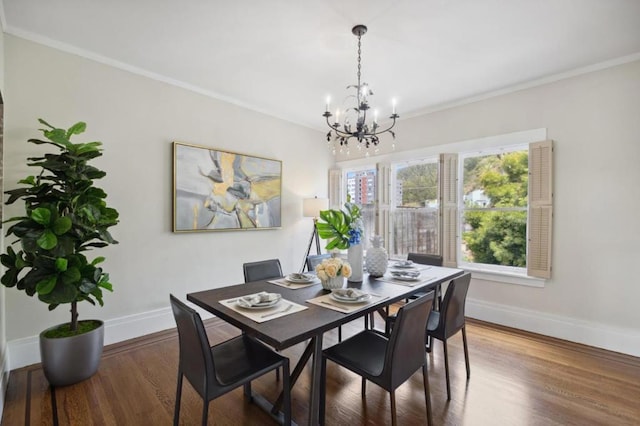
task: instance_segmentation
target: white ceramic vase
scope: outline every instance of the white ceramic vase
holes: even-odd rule
[[[347,253],[347,260],[351,267],[352,271],[352,275],[348,279],[348,281],[353,282],[362,282],[363,278],[363,244],[357,244],[349,247]]]
[[[340,275],[340,276],[333,277],[329,277],[325,280],[321,281],[323,289],[327,289],[328,290],[342,288],[344,284],[344,277]]]
[[[387,269],[388,259],[388,255],[386,250],[383,246],[383,239],[379,236],[375,236],[371,238],[372,247],[367,250],[366,265],[367,272],[372,276],[379,277],[383,276]]]

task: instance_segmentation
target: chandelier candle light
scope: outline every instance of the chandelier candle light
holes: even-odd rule
[[[344,109],[343,122],[340,124],[340,110],[336,108],[335,119],[331,119],[332,115],[330,111],[330,98],[327,98],[326,109],[323,115],[326,119],[327,124],[331,129],[327,134],[327,141],[334,155],[339,144],[340,153],[346,146],[346,153],[349,154],[348,141],[353,138],[358,140],[358,149],[365,148],[367,158],[369,154],[369,148],[373,146],[376,154],[378,151],[379,135],[388,132],[395,138],[395,134],[391,129],[395,126],[396,120],[399,116],[396,112],[395,100],[391,101],[393,105],[392,113],[389,119],[393,121],[387,128],[381,129],[378,123],[378,112],[374,109],[373,119],[367,122],[367,114],[371,108],[368,101],[368,97],[373,94],[367,83],[361,82],[361,38],[367,31],[367,27],[363,25],[357,25],[352,28],[352,33],[358,37],[357,76],[357,85],[348,85],[346,89],[355,89],[356,94],[346,97],[355,99],[357,105]]]

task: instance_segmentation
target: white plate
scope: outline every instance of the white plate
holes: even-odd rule
[[[330,297],[335,300],[344,303],[362,303],[367,301],[371,298],[371,294],[365,294],[361,296],[358,298],[352,298],[341,296],[337,294],[331,292]]]
[[[307,274],[304,274],[306,278],[297,278],[291,274],[285,278],[285,279],[290,282],[295,283],[310,283],[314,281],[315,277],[315,276]]]

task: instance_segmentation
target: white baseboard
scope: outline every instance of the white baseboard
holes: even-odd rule
[[[468,317],[527,331],[625,354],[640,357],[640,334],[637,330],[611,327],[597,323],[530,310],[523,309],[478,300],[468,299],[465,313]]]
[[[111,344],[176,327],[171,308],[165,308],[138,314],[105,321],[105,345]],[[8,371],[34,364],[41,362],[40,361],[39,336],[33,336],[7,342],[8,361],[9,365]]]
[[[610,327],[591,322],[564,317],[482,301],[467,299],[466,313],[468,317],[566,340],[634,356],[640,357],[640,333],[635,330]],[[165,308],[111,320],[105,321],[105,345],[111,344],[172,328],[175,324],[171,309]],[[8,360],[4,359],[4,364],[9,364],[5,372],[40,362],[39,341],[38,336],[8,341],[7,346]],[[4,374],[2,380],[6,382]]]

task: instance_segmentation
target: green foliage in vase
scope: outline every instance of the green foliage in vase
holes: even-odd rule
[[[46,140],[29,139],[28,142],[40,145],[47,144],[56,147],[58,151],[27,159],[28,166],[39,168],[39,173],[25,178],[17,182],[26,186],[6,191],[9,196],[6,205],[21,200],[24,204],[24,216],[14,217],[4,222],[16,222],[6,230],[6,236],[16,236],[0,259],[6,270],[1,279],[3,285],[25,291],[28,296],[36,296],[52,310],[62,304],[71,304],[71,316],[70,327],[72,331],[77,329],[77,302],[85,301],[103,306],[103,290],[112,291],[109,275],[98,266],[105,259],[99,256],[90,261],[85,255],[85,251],[117,243],[107,229],[118,223],[118,212],[105,203],[106,193],[94,185],[94,181],[103,177],[107,174],[88,163],[101,155],[101,142],[71,143],[71,136],[83,133],[87,125],[81,121],[66,129],[56,128],[40,118],[39,123],[47,127],[41,130]],[[17,252],[12,246],[18,242],[21,246]]]
[[[363,232],[363,225],[361,209],[357,204],[350,202],[349,196],[344,210],[337,210],[333,209],[320,211],[320,219],[325,222],[318,221],[316,225],[318,232],[320,238],[329,240],[326,246],[326,250],[339,249],[343,250],[348,249],[352,245],[360,244]]]

